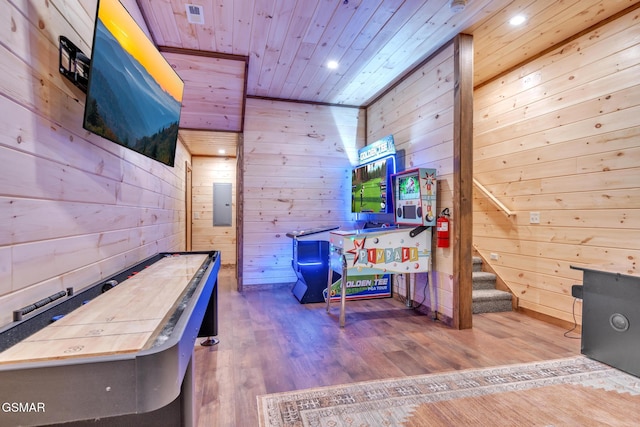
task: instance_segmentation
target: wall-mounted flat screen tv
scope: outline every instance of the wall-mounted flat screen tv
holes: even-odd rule
[[[184,84],[177,74],[118,0],[99,0],[97,10],[83,127],[87,130],[170,166],[174,164]]]
[[[352,171],[352,193],[351,210],[355,213],[389,213],[393,210],[390,176],[395,173],[396,166],[394,156],[390,156],[362,165],[355,167]]]

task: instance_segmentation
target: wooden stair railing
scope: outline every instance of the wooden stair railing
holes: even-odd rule
[[[507,215],[507,217],[515,216],[516,214],[508,209],[503,203],[499,200],[475,178],[473,178],[473,184],[503,212]]]

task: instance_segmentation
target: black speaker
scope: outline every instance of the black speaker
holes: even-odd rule
[[[638,277],[593,270],[583,269],[584,273],[582,292],[583,305],[582,316],[582,333],[581,352],[589,357],[636,376],[640,377],[640,319],[640,278]]]

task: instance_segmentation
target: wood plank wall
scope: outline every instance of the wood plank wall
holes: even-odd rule
[[[51,0],[47,2],[6,2],[0,17],[0,112],[0,156],[2,163],[0,180],[0,326],[10,322],[12,311],[72,286],[77,290],[157,252],[184,249],[185,210],[184,163],[191,158],[183,146],[177,148],[176,167],[170,168],[87,132],[82,127],[85,95],[58,72],[58,36],[65,35],[90,55],[96,2]],[[138,15],[134,0],[125,3],[134,16]]]
[[[242,270],[243,286],[252,285],[296,282],[296,277],[291,266],[292,240],[285,236],[287,232],[326,225],[352,228],[354,218],[350,211],[350,185],[352,165],[357,164],[357,149],[364,145],[364,112],[360,109],[254,99],[247,99],[244,137],[243,200]]]
[[[237,204],[236,197],[236,157],[216,157],[192,156],[193,171],[192,240],[192,247],[193,251],[204,250],[216,250],[221,251],[221,264],[226,265],[235,265],[237,261],[236,256],[236,208]],[[213,187],[214,183],[232,183],[232,226],[213,226]],[[215,138],[215,133],[211,133],[212,138]]]
[[[577,38],[475,90],[474,170],[476,178],[517,215],[509,219],[476,190],[474,199],[474,243],[482,256],[488,261],[518,299],[518,307],[573,323],[571,285],[582,282],[582,273],[568,267],[615,263],[620,273],[639,270],[640,245],[640,22],[637,10]],[[530,212],[540,212],[540,224],[530,224]],[[581,325],[581,305],[579,301],[576,307],[577,322]],[[490,261],[491,253],[499,257],[497,261]]]
[[[406,169],[418,167],[437,168],[438,191],[437,212],[447,207],[453,211],[454,154],[454,47],[451,43],[387,94],[377,101],[367,109],[367,141],[374,141],[388,134],[393,134],[397,149],[404,154],[404,164]],[[432,243],[434,263],[428,280],[434,291],[432,299],[426,285],[426,274],[416,275],[415,293],[414,300],[439,313],[443,319],[451,321],[454,315],[453,252],[451,248],[435,248],[435,239]],[[453,235],[456,224],[452,221],[451,226]],[[404,289],[399,292],[404,295]]]

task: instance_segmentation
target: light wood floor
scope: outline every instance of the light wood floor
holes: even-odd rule
[[[212,347],[196,346],[196,398],[200,405],[199,427],[249,427],[258,425],[256,395],[361,381],[561,358],[580,354],[580,340],[564,337],[565,329],[514,312],[474,315],[472,329],[458,332],[408,308],[393,298],[347,302],[347,321],[345,329],[338,328],[339,304],[333,304],[331,313],[327,315],[324,304],[299,304],[287,286],[269,290],[237,292],[232,270],[222,268],[219,277],[219,344]]]

